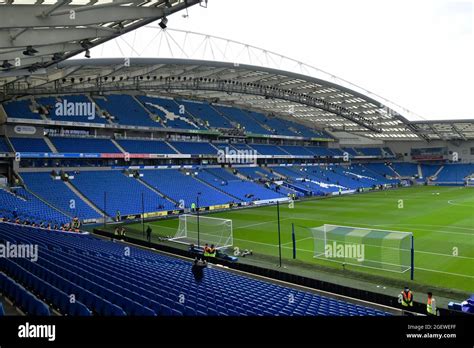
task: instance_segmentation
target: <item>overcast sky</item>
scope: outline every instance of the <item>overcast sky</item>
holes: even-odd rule
[[[200,32],[236,40],[277,52],[334,74],[405,107],[427,119],[441,119],[474,118],[474,68],[474,39],[473,35],[474,17],[474,0],[222,0],[209,0],[207,10],[196,5],[189,10],[189,18],[183,18],[182,12],[169,17],[168,27]]]

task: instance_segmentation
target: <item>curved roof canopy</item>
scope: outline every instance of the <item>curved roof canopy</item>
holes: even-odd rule
[[[32,73],[42,73],[43,69],[127,33],[145,25],[201,2],[202,0],[28,0],[1,0],[0,5],[0,78],[26,76]]]
[[[405,117],[408,111],[385,99],[337,77],[287,57],[233,41],[190,32],[176,31],[183,34],[183,45],[168,34],[170,30],[160,31],[165,38],[158,41],[171,48],[174,43],[181,54],[179,58],[139,58],[65,59],[133,30],[148,23],[195,4],[207,2],[201,0],[103,1],[48,1],[48,6],[41,0],[29,2],[35,5],[16,5],[19,0],[0,5],[0,56],[0,62],[7,62],[6,67],[0,68],[0,100],[26,95],[120,92],[127,91],[195,99],[234,105],[277,115],[331,131],[344,131],[371,138],[385,140],[440,140],[474,139],[474,120],[452,121],[409,121]],[[235,43],[240,56],[257,57],[256,61],[229,60],[226,55]],[[189,35],[199,35],[203,41],[194,49],[186,49],[184,42],[189,42]],[[211,58],[190,56],[187,52],[201,50],[212,53]],[[222,42],[222,48],[212,47],[212,40]],[[13,66],[17,55],[22,57],[20,66]],[[71,9],[76,16],[72,25],[70,19]],[[29,46],[37,52],[28,55]],[[137,51],[133,41],[132,49]]]

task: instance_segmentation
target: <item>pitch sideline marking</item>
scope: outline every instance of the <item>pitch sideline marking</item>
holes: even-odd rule
[[[439,273],[452,275],[461,277],[472,278],[474,279],[474,276],[467,275],[449,272],[447,272],[435,270],[423,268],[415,267],[415,270],[421,270],[423,271]],[[237,240],[250,243],[253,244],[259,244],[273,247],[277,247],[279,246],[267,243],[251,241],[242,239],[234,238],[234,240]],[[298,248],[296,250],[304,252],[313,253],[314,251],[306,249],[302,249]],[[436,255],[442,256],[455,257],[455,256],[447,254],[438,254]],[[282,248],[287,249],[292,249],[292,247],[282,246]],[[422,251],[414,251],[420,253],[425,253]],[[470,258],[470,259],[474,259],[474,258]],[[311,237],[306,237],[309,238]],[[469,257],[464,257],[467,258]]]

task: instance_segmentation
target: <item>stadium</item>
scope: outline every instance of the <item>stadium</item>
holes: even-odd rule
[[[5,325],[23,323],[25,317],[144,317],[161,320],[171,317],[315,317],[377,317],[381,324],[389,317],[471,317],[474,310],[474,119],[414,120],[405,108],[334,75],[273,51],[207,33],[167,28],[174,13],[186,17],[189,9],[209,6],[205,0],[104,1],[11,1],[0,2],[0,251],[0,318]]]

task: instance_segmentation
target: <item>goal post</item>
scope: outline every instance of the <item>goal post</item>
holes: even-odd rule
[[[399,273],[410,272],[410,276],[413,280],[414,264],[414,241],[412,232],[406,232],[346,226],[342,226],[325,224],[325,225],[311,229],[313,234],[314,246],[314,257],[325,260],[344,264],[370,268]]]
[[[179,216],[179,223],[177,231],[174,237],[169,240],[187,244],[194,244],[197,246],[204,245],[205,243],[212,244],[218,249],[230,247],[233,245],[233,233],[232,220],[219,218],[210,217],[199,215],[183,214]]]

